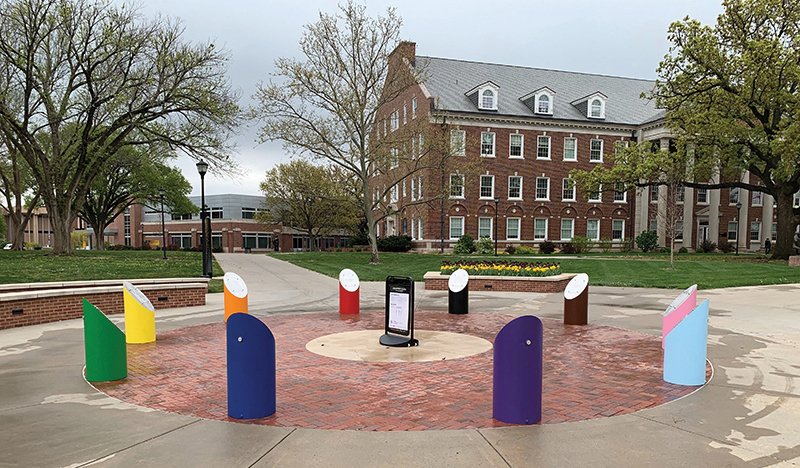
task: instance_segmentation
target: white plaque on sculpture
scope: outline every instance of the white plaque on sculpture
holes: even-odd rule
[[[572,300],[579,296],[580,294],[584,292],[588,285],[589,278],[587,274],[581,273],[574,277],[567,285],[564,291],[564,296],[566,300]]]
[[[143,292],[134,285],[128,281],[124,281],[123,284],[124,289],[141,305],[150,311],[154,311],[154,307],[149,299]]]
[[[357,275],[353,270],[349,269],[343,269],[340,273],[339,277],[339,281],[341,285],[346,291],[350,292],[354,292],[359,289],[360,283],[359,279]]]
[[[248,290],[246,284],[242,278],[236,273],[229,272],[225,274],[223,279],[224,283],[224,287],[233,295],[238,298],[245,298],[248,294]]]
[[[468,284],[469,278],[467,271],[463,269],[459,269],[451,274],[448,283],[449,290],[455,293],[462,291]]]

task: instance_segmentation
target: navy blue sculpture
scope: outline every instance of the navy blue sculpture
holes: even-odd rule
[[[536,316],[521,316],[505,325],[497,335],[494,345],[493,404],[493,418],[500,421],[515,424],[535,424],[540,422],[542,418],[543,340],[543,327],[541,322]]]
[[[273,334],[265,324],[255,316],[244,313],[233,313],[227,320],[228,415],[233,418],[242,419],[255,419],[270,416],[276,412],[276,349]]]

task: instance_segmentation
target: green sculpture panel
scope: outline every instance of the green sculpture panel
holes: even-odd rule
[[[125,334],[98,309],[85,299],[83,299],[86,372],[86,379],[91,382],[99,382],[123,379],[127,376],[127,355]]]

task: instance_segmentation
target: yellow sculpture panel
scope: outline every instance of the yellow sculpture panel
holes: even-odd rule
[[[155,318],[154,307],[148,298],[137,288],[129,282],[124,282],[123,287],[126,342],[131,344],[140,343],[150,343],[156,341],[155,322]]]

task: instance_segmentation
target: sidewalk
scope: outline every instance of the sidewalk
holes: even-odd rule
[[[299,429],[223,422],[165,413],[121,402],[94,390],[80,376],[84,364],[82,322],[78,320],[0,331],[0,466],[41,467],[127,467],[131,466],[354,467],[364,466],[433,467],[470,467],[587,466],[598,467],[769,466],[788,467],[800,464],[800,351],[800,284],[699,291],[699,300],[710,299],[709,358],[714,367],[714,377],[704,388],[680,400],[627,415],[569,423],[453,431],[372,432]],[[251,313],[263,315],[338,311],[338,281],[262,255],[216,255],[224,270],[238,272],[248,283]],[[669,290],[590,287],[590,322],[660,336],[661,313],[679,292]],[[564,300],[560,294],[470,293],[470,313],[528,314],[560,319]],[[203,307],[157,311],[157,332],[221,321],[223,314],[222,294],[214,294]],[[429,292],[418,285],[418,310],[446,311],[447,292]],[[362,310],[383,309],[383,284],[366,282],[361,289]]]

